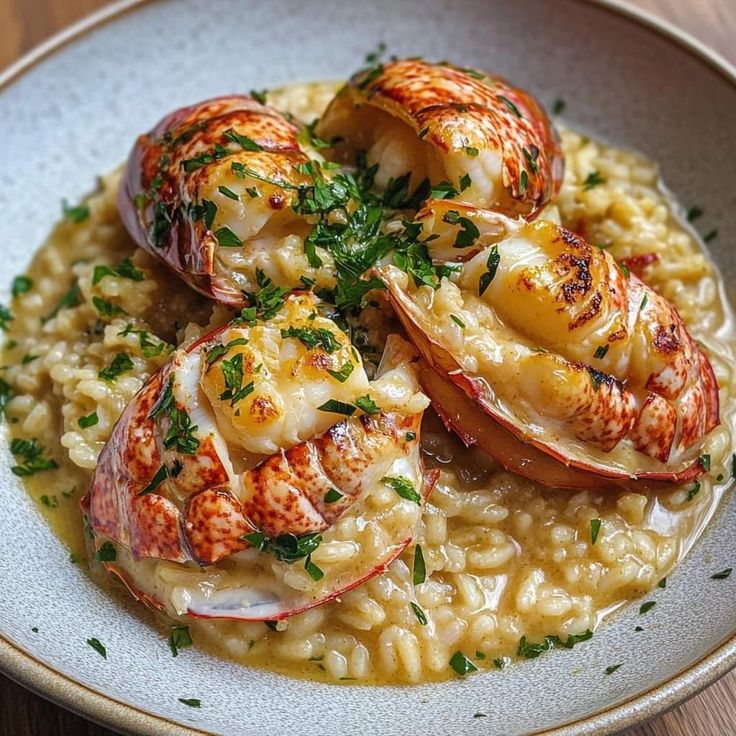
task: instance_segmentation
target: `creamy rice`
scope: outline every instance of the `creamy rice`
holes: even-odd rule
[[[441,468],[440,480],[425,509],[414,544],[386,572],[332,602],[279,623],[274,630],[262,622],[188,621],[196,644],[238,661],[313,679],[371,682],[415,682],[453,677],[449,659],[461,650],[479,669],[502,666],[519,652],[520,639],[538,643],[553,635],[564,641],[594,629],[604,614],[652,589],[664,578],[702,530],[730,478],[734,408],[734,336],[719,277],[691,232],[678,219],[678,208],[660,188],[657,167],[639,155],[599,144],[571,131],[563,131],[566,177],[556,204],[562,223],[608,250],[617,259],[655,252],[657,259],[642,272],[647,283],[676,305],[694,337],[708,349],[720,387],[722,424],[708,436],[704,450],[711,457],[711,469],[699,483],[658,491],[571,492],[546,489],[508,472],[477,450],[467,450],[447,434],[433,414],[425,419],[424,446],[428,465]],[[118,175],[112,174],[89,200],[90,216],[79,223],[59,223],[27,272],[34,286],[14,300],[7,339],[4,377],[13,392],[5,410],[14,437],[35,438],[59,467],[23,479],[76,561],[86,554],[78,500],[91,479],[98,455],[125,405],[168,356],[172,345],[189,341],[227,320],[230,314],[197,295],[146,254],[135,247],[119,221],[115,204]],[[294,86],[269,94],[269,102],[306,120],[317,116],[334,91],[334,85]],[[117,266],[127,256],[145,276],[141,282],[110,275],[93,284],[95,265]],[[97,375],[122,352],[133,364],[111,383]],[[421,546],[427,572],[425,583],[413,585],[415,546]],[[588,189],[583,182],[595,171],[603,182]],[[78,420],[95,412],[98,423],[82,428]],[[597,542],[591,544],[591,523],[602,520]],[[110,315],[99,314],[100,298],[113,306]],[[423,625],[410,603],[418,603],[428,619]],[[73,305],[53,313],[61,298]]]

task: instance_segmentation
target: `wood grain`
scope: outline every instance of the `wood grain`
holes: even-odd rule
[[[106,0],[0,0],[0,70],[26,51],[60,29],[106,4]],[[628,730],[620,736],[736,736],[736,673],[731,673],[702,693],[676,709],[649,722]],[[34,695],[6,678],[0,676],[0,736],[113,736],[113,732],[91,723]],[[662,17],[685,29],[736,64],[736,45],[733,40],[736,29],[736,0],[632,0],[634,4]]]

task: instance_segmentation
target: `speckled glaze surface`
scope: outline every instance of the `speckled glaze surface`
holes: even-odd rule
[[[0,241],[3,255],[0,282],[7,284],[26,264],[58,215],[60,197],[76,200],[93,187],[96,175],[113,167],[125,157],[135,136],[172,108],[209,96],[296,81],[339,77],[356,68],[380,39],[392,53],[450,59],[505,75],[549,104],[558,97],[566,99],[568,121],[616,144],[636,148],[661,163],[664,180],[684,204],[708,202],[707,218],[720,233],[711,250],[729,283],[735,277],[736,195],[725,172],[736,170],[736,77],[671,38],[606,5],[564,0],[457,0],[375,0],[371,3],[326,0],[314,5],[288,0],[276,4],[234,0],[161,0],[116,13],[25,71],[0,91],[0,118],[5,164],[0,175]],[[467,680],[409,688],[338,687],[290,679],[218,660],[193,649],[173,660],[163,639],[136,605],[122,605],[99,589],[73,565],[10,470],[10,455],[3,451],[0,466],[0,667],[22,683],[92,718],[134,734],[281,734],[309,727],[316,733],[354,734],[369,724],[375,734],[494,734],[506,736],[541,732],[563,736],[609,733],[655,713],[700,689],[736,663],[736,589],[732,580],[712,586],[709,574],[734,564],[736,505],[731,491],[708,531],[662,590],[656,590],[646,636],[634,632],[635,604],[616,616],[586,645]],[[107,661],[84,643],[91,636],[105,641]],[[188,709],[178,698],[201,698],[201,710]],[[617,676],[604,677],[606,666],[624,663]]]

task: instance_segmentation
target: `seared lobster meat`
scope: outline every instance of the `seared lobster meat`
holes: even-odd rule
[[[83,500],[83,509],[98,548],[106,542],[119,546],[116,560],[104,563],[110,571],[120,576],[137,596],[174,613],[251,619],[283,617],[317,604],[381,571],[409,542],[432,482],[424,483],[419,452],[420,422],[427,401],[418,391],[412,368],[399,355],[385,366],[383,377],[369,385],[358,352],[351,350],[347,336],[329,318],[318,315],[319,303],[312,295],[294,295],[273,319],[254,325],[233,323],[212,333],[186,349],[178,350],[126,408],[101,456],[91,487]],[[309,572],[316,535],[328,536],[337,519],[352,512],[386,528],[386,546],[375,554],[357,554],[349,566],[325,566],[312,597],[278,583],[285,570],[269,570],[262,560],[268,551],[307,541],[307,566]],[[207,566],[231,559],[230,572],[238,570],[237,554],[250,549],[251,557],[243,561],[243,585],[213,586],[202,599],[190,589],[185,610],[178,610],[171,592],[163,593],[154,583],[145,559]],[[386,491],[393,481],[413,489],[411,502],[391,494],[389,503],[377,505],[370,497]],[[282,552],[275,566],[289,567]]]
[[[299,276],[288,277],[292,270],[331,283],[329,276],[308,267],[301,239],[312,227],[291,208],[299,189],[312,181],[303,168],[310,161],[309,148],[298,141],[299,128],[278,111],[247,96],[234,95],[216,98],[177,110],[160,121],[151,132],[139,137],[130,155],[117,201],[124,223],[137,244],[166,263],[192,287],[215,300],[231,306],[241,306],[246,303],[243,293],[255,290],[257,269],[282,286],[299,286]],[[301,258],[301,264],[288,264],[288,259]]]
[[[442,63],[434,64],[418,59],[406,59],[374,67],[356,74],[330,104],[317,126],[318,135],[339,141],[327,153],[336,160],[345,163],[355,163],[358,152],[365,152],[368,166],[378,165],[375,181],[381,188],[410,172],[409,189],[415,189],[427,178],[433,187],[446,182],[458,192],[460,201],[514,215],[533,218],[558,191],[562,181],[563,161],[558,136],[542,108],[532,96],[496,77]]]
[[[438,291],[412,285],[403,273],[391,266],[381,270],[393,307],[427,363],[441,381],[423,370],[425,388],[443,417],[469,442],[475,441],[513,470],[547,485],[586,487],[605,485],[605,480],[682,482],[704,472],[698,457],[705,435],[719,423],[718,389],[709,358],[691,338],[675,308],[635,276],[621,269],[607,252],[590,245],[571,232],[548,222],[522,223],[488,212],[474,220],[497,243],[486,247],[464,264],[455,284],[445,280]],[[560,462],[550,473],[548,462],[531,463],[533,447]]]

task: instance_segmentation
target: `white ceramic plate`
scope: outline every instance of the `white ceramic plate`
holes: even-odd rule
[[[22,270],[57,216],[61,196],[75,200],[93,188],[95,177],[123,160],[134,138],[170,109],[208,96],[295,81],[343,77],[382,39],[393,54],[444,58],[497,72],[537,94],[547,105],[560,96],[566,100],[568,121],[615,143],[641,150],[661,163],[664,179],[684,204],[707,203],[707,217],[720,233],[711,250],[729,283],[736,275],[733,173],[736,169],[736,74],[721,59],[664,25],[608,3],[570,0],[371,0],[341,0],[261,2],[241,0],[162,0],[152,3],[122,3],[55,39],[0,78],[0,124],[4,163],[0,177],[0,283]],[[117,728],[144,734],[224,733],[229,734],[356,733],[368,727],[375,734],[574,734],[610,733],[673,704],[713,681],[736,663],[736,580],[713,586],[708,575],[736,562],[736,507],[730,494],[705,536],[656,597],[646,635],[634,633],[635,606],[617,617],[584,646],[469,679],[410,688],[339,687],[296,680],[239,666],[190,650],[175,660],[138,606],[123,606],[95,587],[73,564],[11,472],[5,452],[0,458],[0,664],[11,677],[72,709]],[[105,641],[109,658],[103,661],[84,641],[93,635]],[[177,701],[181,697],[201,698],[201,710],[191,710]],[[624,663],[615,678],[602,676],[606,665]]]

